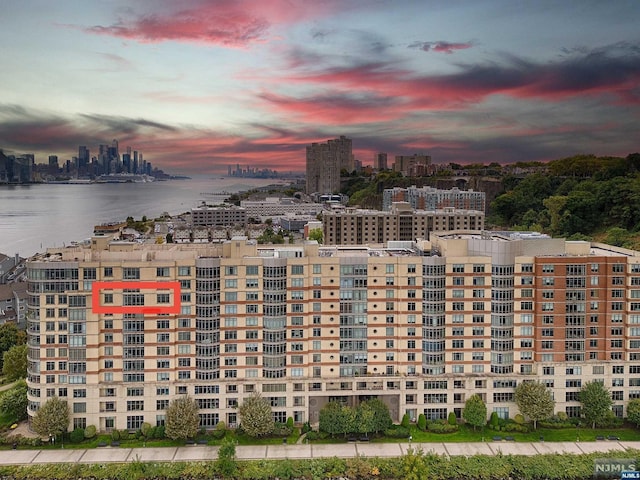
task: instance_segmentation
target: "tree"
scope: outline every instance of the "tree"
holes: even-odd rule
[[[462,415],[465,422],[473,426],[475,431],[477,427],[481,427],[485,425],[487,420],[487,409],[485,404],[479,395],[475,394],[467,399]]]
[[[391,418],[388,406],[383,401],[378,398],[372,398],[361,403],[366,405],[373,410],[373,417],[374,421],[373,426],[373,431],[377,433],[382,432],[388,429],[392,426],[393,422]]]
[[[27,386],[25,381],[20,381],[18,384],[3,394],[0,398],[0,411],[9,417],[18,421],[23,420],[27,418],[27,408],[28,404],[27,393]]]
[[[38,409],[33,417],[31,426],[34,431],[42,437],[47,438],[60,436],[67,431],[69,425],[70,411],[68,403],[56,397],[53,397],[48,400]]]
[[[218,473],[224,478],[233,478],[237,469],[236,456],[236,450],[235,443],[230,439],[223,442],[218,451],[218,457],[215,462],[215,466]]]
[[[546,419],[553,415],[555,404],[551,391],[542,383],[534,381],[527,381],[519,384],[515,390],[515,401],[520,411],[524,416],[529,418],[533,423],[534,431],[537,427],[537,421]]]
[[[627,418],[629,422],[633,423],[637,426],[640,426],[640,398],[636,398],[629,401],[627,405]]]
[[[12,381],[20,379],[26,378],[27,374],[27,344],[15,345],[3,354],[2,372],[6,377],[8,381]]]
[[[587,421],[592,424],[592,428],[595,428],[597,422],[606,418],[612,406],[613,402],[609,392],[602,382],[592,381],[583,385],[578,395],[578,399],[582,405],[582,414]]]
[[[196,401],[188,396],[181,396],[171,401],[166,410],[165,430],[165,434],[168,438],[175,439],[181,439],[185,440],[196,436],[199,429],[199,422],[198,407]]]
[[[320,244],[324,243],[323,242],[323,230],[320,228],[316,228],[309,231],[309,235],[308,236],[309,240],[315,240]]]
[[[26,343],[24,336],[24,332],[20,331],[15,323],[8,322],[0,325],[0,367],[2,367],[4,353],[8,351],[13,346]]]
[[[357,424],[357,412],[352,408],[339,402],[331,401],[319,411],[319,430],[329,433],[332,437],[337,434],[342,434],[346,436],[349,433],[354,432],[358,429]],[[364,414],[368,419],[369,413]]]
[[[256,438],[271,434],[274,430],[275,424],[270,404],[257,392],[245,399],[239,408],[240,419],[243,430],[249,435]]]

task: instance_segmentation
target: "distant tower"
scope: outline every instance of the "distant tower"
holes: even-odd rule
[[[54,155],[50,155],[48,158],[48,170],[50,174],[54,174],[58,173],[59,169],[58,156]]]
[[[88,172],[88,168],[90,161],[90,150],[85,146],[80,145],[78,153],[78,174],[83,175]]]
[[[328,140],[327,143],[314,143],[306,148],[306,189],[307,193],[337,193],[340,189],[340,178],[341,170],[345,170],[350,173],[355,169],[355,162],[352,150],[352,140],[343,136],[333,140]]]
[[[387,162],[387,153],[386,153],[381,152],[374,155],[374,169],[380,171],[388,169]]]

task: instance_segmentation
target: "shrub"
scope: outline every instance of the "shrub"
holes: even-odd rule
[[[163,425],[159,426],[157,426],[155,431],[154,438],[157,439],[163,439],[165,436],[165,429]]]
[[[319,433],[319,432],[311,430],[307,432],[306,433],[306,439],[309,440],[316,440],[320,438]]]
[[[608,411],[606,417],[596,421],[596,426],[600,428],[618,428],[622,426],[623,422],[621,418],[616,417],[612,411]]]
[[[500,419],[497,413],[498,412],[492,412],[490,417],[489,424],[492,427],[498,427],[500,422]]]
[[[302,430],[302,434],[304,434],[310,432],[312,429],[309,422],[308,421],[304,423],[301,430]]]
[[[78,427],[72,431],[70,435],[70,439],[72,443],[80,443],[84,440],[85,436],[85,432],[83,428]]]
[[[401,422],[401,426],[405,428],[409,428],[410,424],[410,418],[408,413],[405,413],[402,418]]]
[[[292,431],[293,431],[294,425],[294,421],[292,417],[288,417],[286,423],[287,427]]]
[[[293,431],[293,427],[290,428],[287,424],[276,422],[274,426],[273,435],[276,436],[286,437],[292,434]]]
[[[527,425],[523,424],[519,424],[514,422],[515,423],[508,423],[503,427],[504,431],[509,432],[514,432],[527,433],[529,430]]]
[[[425,431],[427,427],[427,423],[426,418],[424,414],[419,414],[418,419],[417,425],[418,427],[421,431]]]
[[[568,419],[569,418],[566,412],[560,411],[558,413],[557,411],[556,417],[562,422],[566,422]]]
[[[385,436],[392,438],[408,438],[410,434],[409,428],[399,425],[401,426],[394,426],[384,431]]]
[[[515,423],[519,424],[523,424],[525,423],[525,419],[523,415],[520,413],[519,413],[515,415],[514,419]]]
[[[152,428],[151,424],[147,423],[148,422],[143,422],[141,425],[140,430],[141,434],[145,437],[147,438],[151,437],[150,432],[151,434],[151,428]]]
[[[219,421],[216,425],[216,426],[213,432],[212,431],[212,436],[216,439],[223,439],[226,434],[226,425],[224,421]]]
[[[95,425],[89,425],[84,431],[84,437],[88,439],[92,438],[96,435],[97,431]]]
[[[457,425],[457,418],[454,412],[452,412],[454,411],[450,412],[448,416],[448,420],[447,420],[449,425]]]
[[[120,436],[120,432],[117,430],[113,430],[111,434],[111,440],[114,441],[119,441],[121,437]]]
[[[434,433],[452,433],[458,431],[458,426],[449,424],[445,422],[428,422],[427,427],[428,431]]]

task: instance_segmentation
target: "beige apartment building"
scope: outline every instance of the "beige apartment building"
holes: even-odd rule
[[[323,211],[323,242],[328,245],[344,245],[385,244],[390,241],[413,241],[417,239],[428,239],[431,232],[438,231],[461,230],[483,230],[485,216],[483,211],[470,210],[462,210],[449,207],[437,210],[415,210],[406,202],[397,202],[392,204],[389,211],[369,210],[352,208],[344,210]]]
[[[102,431],[139,428],[142,423],[163,424],[168,402],[185,393],[198,400],[202,428],[209,428],[224,420],[231,427],[238,424],[237,406],[254,391],[269,400],[276,421],[317,422],[320,408],[332,399],[352,405],[374,396],[384,400],[397,422],[406,411],[414,420],[421,412],[429,418],[445,418],[450,411],[460,416],[466,399],[476,392],[503,418],[518,413],[512,397],[517,383],[540,379],[555,393],[556,410],[579,416],[578,390],[587,380],[601,380],[612,393],[615,414],[622,417],[627,400],[640,397],[640,253],[590,242],[572,242],[540,236],[475,231],[433,232],[428,242],[390,242],[386,247],[297,245],[268,246],[237,237],[222,244],[176,245],[137,244],[94,238],[91,246],[53,249],[28,261],[28,412],[30,416],[50,397],[66,398],[72,410],[72,428],[94,425]]]

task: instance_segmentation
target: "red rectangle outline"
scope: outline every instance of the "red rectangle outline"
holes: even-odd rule
[[[92,309],[94,314],[118,314],[122,313],[145,314],[158,314],[162,313],[171,314],[176,314],[180,313],[181,306],[180,297],[180,283],[176,281],[104,281],[97,281],[92,283]],[[109,289],[115,290],[122,289],[146,289],[151,290],[166,289],[173,290],[174,298],[174,304],[166,307],[160,306],[122,306],[100,305],[100,290]]]

